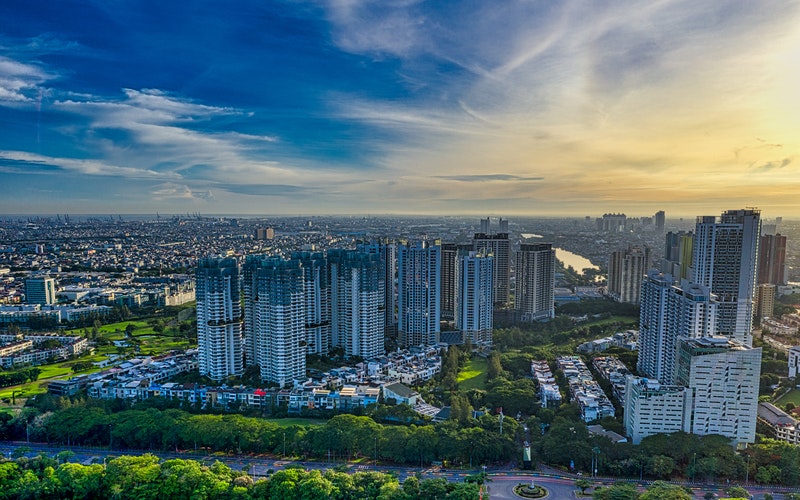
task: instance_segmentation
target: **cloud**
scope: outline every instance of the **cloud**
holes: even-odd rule
[[[217,184],[217,188],[233,193],[255,196],[291,196],[309,194],[313,190],[306,187],[294,185],[268,184],[232,184]]]
[[[22,63],[0,55],[0,106],[5,102],[7,106],[11,102],[29,102],[34,100],[39,85],[55,77],[35,65]]]
[[[161,179],[176,178],[180,177],[171,173],[158,172],[153,170],[119,166],[108,164],[98,160],[52,157],[21,151],[0,151],[0,160],[5,160],[17,163],[19,165],[27,164],[33,167],[55,167],[62,170],[93,176],[110,176],[126,178],[151,179]]]
[[[544,179],[544,177],[527,177],[509,174],[474,174],[472,175],[433,176],[436,178],[447,180],[452,180],[466,182],[478,182],[501,181],[540,181]]]
[[[194,191],[188,186],[184,184],[169,183],[165,183],[152,190],[151,194],[154,201],[159,201],[181,199],[191,199],[209,201],[214,201],[215,197],[210,190],[202,191]]]

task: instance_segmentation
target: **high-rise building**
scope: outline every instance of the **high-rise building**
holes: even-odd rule
[[[717,304],[707,287],[692,284],[684,280],[680,286],[675,286],[672,276],[652,270],[643,280],[640,313],[639,352],[637,370],[644,376],[656,379],[665,384],[674,384],[678,340],[681,336],[694,338],[714,335],[716,330]]]
[[[441,246],[431,245],[427,242],[419,242],[415,244],[398,245],[398,325],[400,345],[407,347],[419,345],[433,345],[439,342],[440,324],[441,266]]]
[[[510,263],[511,247],[508,230],[508,221],[500,220],[499,224],[500,232],[495,233],[483,232],[489,229],[489,218],[481,220],[481,232],[474,235],[473,240],[473,250],[494,257],[494,278],[493,291],[495,303],[494,307],[500,309],[508,307],[510,299]]]
[[[442,320],[454,320],[456,312],[456,294],[457,272],[458,266],[457,262],[458,258],[458,248],[456,244],[452,243],[441,243],[441,256],[442,260],[441,267],[441,302],[440,311]]]
[[[786,236],[779,234],[763,234],[760,239],[758,274],[758,283],[767,283],[777,285],[785,285],[787,281],[786,270]]]
[[[625,303],[638,304],[640,299],[640,292],[642,280],[649,268],[650,251],[647,246],[640,247],[631,245],[625,250],[618,250],[612,253],[608,262],[608,293],[614,300]]]
[[[713,216],[698,216],[694,238],[692,281],[698,284],[709,287],[712,293],[718,297],[719,309],[717,326],[719,334],[740,342],[748,346],[752,345],[752,318],[756,279],[756,268],[760,231],[760,211],[752,209],[725,211],[719,219]]]
[[[305,334],[307,354],[328,354],[331,343],[331,314],[330,291],[328,276],[327,260],[321,252],[293,252],[291,259],[300,261],[303,277],[303,289],[305,308]]]
[[[25,281],[25,289],[26,303],[31,304],[50,305],[56,303],[56,292],[55,279],[48,277],[37,277],[35,278],[27,278]]]
[[[516,254],[516,280],[515,307],[518,317],[523,321],[532,321],[548,319],[555,317],[554,302],[555,268],[555,251],[550,243],[542,243],[540,244],[521,244],[520,249]]]
[[[459,255],[458,260],[456,311],[456,328],[462,332],[465,342],[468,338],[472,344],[491,345],[493,324],[493,302],[492,298],[493,282],[492,278],[493,268],[492,257],[470,251],[467,255]]]
[[[250,309],[245,322],[245,334],[252,346],[253,364],[259,366],[262,380],[275,383],[282,387],[292,384],[294,380],[305,378],[306,344],[306,311],[304,274],[300,260],[285,260],[276,256],[250,256],[245,263],[246,270],[244,284],[246,300]]]
[[[332,340],[333,346],[342,348],[346,355],[370,359],[384,354],[385,333],[384,296],[385,286],[383,269],[380,254],[348,250],[329,250],[328,255],[331,289],[331,300]]]
[[[605,213],[602,217],[597,219],[597,230],[605,232],[620,233],[626,230],[628,221],[626,215],[622,213]]]
[[[698,435],[718,434],[729,438],[737,445],[755,441],[762,348],[751,348],[724,337],[702,337],[704,338],[682,339],[678,347],[677,383],[691,390],[692,403],[691,428],[686,431]]]
[[[655,218],[655,228],[658,233],[663,233],[665,226],[665,213],[663,210],[655,213],[654,220]]]
[[[199,373],[219,382],[230,376],[240,376],[244,371],[242,336],[242,312],[240,302],[240,274],[236,259],[205,258],[199,260],[196,272],[196,284],[198,347],[198,357]]]
[[[665,246],[664,253],[661,265],[661,271],[672,275],[678,281],[685,279],[690,279],[690,271],[692,264],[693,242],[693,232],[678,231],[680,232],[667,232],[665,240]]]
[[[372,253],[380,256],[381,270],[383,275],[384,289],[383,305],[382,309],[384,313],[384,332],[386,337],[397,341],[397,326],[398,322],[397,313],[397,282],[396,278],[397,266],[397,245],[393,242],[385,241],[366,244],[360,244],[357,249],[362,252]]]
[[[767,283],[758,284],[757,290],[755,308],[755,313],[757,317],[762,318],[772,317],[774,313],[775,298],[776,292],[776,285]]]

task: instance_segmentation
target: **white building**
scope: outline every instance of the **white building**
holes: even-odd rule
[[[227,377],[240,375],[244,372],[242,334],[242,314],[240,302],[240,285],[238,264],[234,259],[206,258],[199,261],[196,273],[197,319],[199,363],[199,371],[213,380],[222,380]]]
[[[759,241],[761,224],[760,211],[751,209],[725,211],[719,219],[713,216],[703,216],[697,218],[694,240],[692,272],[692,281],[710,288],[711,292],[718,296],[719,308],[717,327],[719,333],[748,346],[752,345],[752,317],[755,294]]]
[[[747,347],[724,336],[690,339],[682,339],[679,343],[677,371],[677,384],[687,387],[691,391],[693,402],[690,433],[701,435],[718,434],[728,437],[737,444],[754,442],[755,437],[762,349]]]
[[[526,244],[522,243],[516,255],[516,271],[515,308],[519,318],[523,321],[532,321],[549,319],[555,317],[554,300],[555,270],[555,251],[550,243],[534,244]]]
[[[660,273],[654,270],[649,273],[642,283],[642,294],[640,312],[639,353],[637,368],[642,375],[670,384],[674,379],[678,337],[694,338],[714,335],[716,330],[717,306],[716,298],[710,294],[708,288],[688,283],[685,279],[679,287],[674,285],[672,275]]]
[[[332,342],[334,347],[341,347],[347,355],[370,359],[384,354],[385,332],[385,317],[383,309],[385,285],[381,262],[379,254],[345,250],[331,250],[328,254],[330,269]]]
[[[800,369],[800,346],[794,346],[789,349],[788,354],[788,376],[791,378],[796,378]]]
[[[328,353],[331,346],[331,313],[329,277],[326,258],[322,253],[302,252],[296,252],[292,254],[292,260],[300,260],[303,277],[303,289],[305,309],[305,332],[307,353],[324,355]]]
[[[262,380],[276,383],[281,387],[292,385],[294,380],[305,378],[306,344],[306,309],[302,268],[300,260],[285,260],[279,257],[254,256],[246,260],[245,286],[250,312],[245,323],[246,336],[251,339],[254,364],[259,366]]]
[[[493,257],[475,252],[471,252],[467,255],[458,256],[457,263],[456,299],[455,305],[456,309],[456,328],[462,332],[465,340],[469,339],[474,344],[490,345],[492,341],[493,319]]]
[[[398,318],[399,342],[402,346],[433,345],[439,342],[440,327],[441,259],[441,248],[437,245],[431,245],[427,242],[419,242],[415,244],[400,245],[398,249]]]
[[[627,433],[633,443],[638,445],[643,438],[656,434],[686,431],[690,428],[691,391],[684,387],[671,385],[661,385],[657,380],[637,377],[631,375],[626,378],[626,384],[624,406],[624,422]]]

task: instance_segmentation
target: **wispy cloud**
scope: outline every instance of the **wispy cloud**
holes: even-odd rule
[[[508,181],[517,182],[540,181],[544,179],[544,177],[529,177],[507,174],[476,174],[472,175],[463,175],[441,176],[435,176],[435,178],[466,182],[475,182]]]
[[[55,77],[37,66],[16,61],[0,55],[0,105],[18,102],[29,102],[36,99],[37,89],[39,85]]]

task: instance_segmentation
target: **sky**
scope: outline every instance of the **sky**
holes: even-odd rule
[[[714,215],[730,208],[758,207],[766,217],[800,218],[800,2],[787,0],[673,1],[534,0],[433,2],[392,0],[270,1],[4,0],[0,5],[0,214],[318,214],[582,215],[618,212],[642,217],[663,209],[670,216]]]

